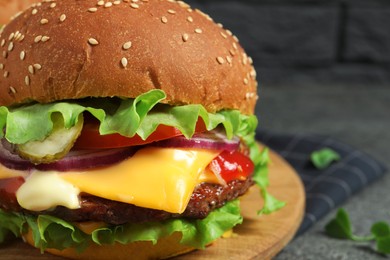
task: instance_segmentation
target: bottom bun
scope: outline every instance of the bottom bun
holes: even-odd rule
[[[165,259],[186,253],[195,250],[194,248],[180,244],[181,234],[176,232],[169,236],[162,238],[154,245],[149,241],[143,241],[130,243],[125,245],[117,243],[110,245],[101,245],[93,244],[80,254],[75,250],[71,248],[63,250],[51,249],[46,249],[45,251],[50,253],[56,255],[72,259],[92,259],[97,260],[102,259],[108,259],[112,260],[117,259],[135,259],[139,260],[154,259]],[[34,246],[33,236],[31,231],[23,235],[25,241],[30,245]]]

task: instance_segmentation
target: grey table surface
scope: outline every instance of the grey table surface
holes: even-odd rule
[[[343,85],[321,86],[289,86],[260,86],[260,97],[256,110],[262,128],[283,133],[312,133],[328,135],[364,151],[384,163],[390,170],[390,86],[347,86]],[[303,235],[293,240],[276,258],[277,260],[290,259],[385,259],[390,258],[374,253],[372,244],[358,244],[348,241],[329,238],[324,233],[324,226],[335,214],[337,209],[335,209]],[[342,207],[346,208],[350,213],[354,229],[357,234],[368,234],[371,224],[379,220],[384,220],[390,222],[390,174],[386,174],[385,177],[372,184],[350,198]]]

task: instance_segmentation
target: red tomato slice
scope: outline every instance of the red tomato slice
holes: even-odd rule
[[[23,177],[14,177],[12,178],[1,179],[0,182],[0,191],[3,192],[10,194],[14,194],[25,181]]]
[[[16,208],[18,204],[16,197],[16,193],[19,188],[25,181],[23,177],[13,177],[15,178],[0,179],[0,204],[4,204],[8,205],[13,204]]]
[[[227,183],[233,180],[244,180],[253,173],[254,165],[251,159],[247,156],[238,151],[228,152],[230,151],[223,151],[220,155],[215,158],[208,166],[211,171],[215,174],[219,174]]]
[[[79,137],[76,142],[74,147],[78,149],[101,149],[116,148],[148,144],[153,142],[171,138],[173,137],[183,135],[177,128],[169,126],[163,125],[159,125],[156,130],[146,140],[142,140],[138,135],[130,138],[118,134],[100,135],[99,130],[99,124],[96,120],[92,121],[88,120],[84,122],[83,129]],[[195,133],[207,131],[204,124],[203,120],[198,120],[196,126]]]

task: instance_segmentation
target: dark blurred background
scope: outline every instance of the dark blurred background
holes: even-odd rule
[[[354,147],[357,153],[367,153],[383,163],[390,170],[390,0],[313,0],[309,1],[297,0],[186,0],[193,6],[202,10],[229,29],[239,38],[242,45],[253,59],[258,75],[260,99],[255,111],[260,120],[260,128],[271,133],[285,133],[304,136],[309,134],[324,135]],[[331,239],[324,234],[324,228],[340,206],[345,207],[350,214],[355,231],[359,234],[369,234],[371,225],[376,221],[389,219],[390,197],[388,193],[390,186],[390,175],[386,174],[380,181],[367,186],[361,191],[352,194],[346,202],[326,209],[326,215],[309,230],[289,244],[277,258],[278,260],[313,259],[354,259],[358,260],[375,259],[385,259],[380,255],[375,253],[372,245],[356,245],[349,241]],[[358,174],[361,169],[352,167],[350,170]]]
[[[360,84],[390,84],[390,0],[314,0],[310,1],[288,0],[187,0],[191,5],[204,11],[238,36],[242,45],[253,59],[262,84],[331,84],[335,83]]]

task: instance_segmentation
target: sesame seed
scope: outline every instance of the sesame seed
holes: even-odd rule
[[[12,51],[14,47],[14,46],[13,42],[10,42],[8,47],[8,51]]]
[[[25,37],[26,36],[22,34],[20,38],[19,39],[18,38],[19,42],[23,41],[23,40]]]
[[[178,4],[183,8],[189,8],[190,6],[184,2],[182,1],[177,1]]]
[[[25,83],[27,86],[30,85],[30,78],[27,74],[27,76],[25,76]]]
[[[35,37],[34,42],[37,43],[41,41],[42,37],[42,35],[39,35]]]
[[[112,6],[113,4],[110,2],[106,2],[108,3],[105,3],[104,7],[107,8]]]
[[[118,0],[116,1],[114,1],[113,3],[114,5],[118,5],[122,2]]]
[[[33,9],[32,11],[32,15],[33,15],[37,14],[38,10],[37,9]]]
[[[199,9],[195,9],[195,13],[196,12],[203,16],[207,19],[211,21],[212,21],[212,18],[211,17],[200,10]]]
[[[130,6],[135,9],[138,9],[139,7],[139,5],[135,3],[131,3]]]
[[[2,39],[0,46],[1,45],[2,48],[5,44],[5,39]]]
[[[8,40],[10,40],[8,41],[12,40],[15,34],[13,33],[12,32],[9,36]]]
[[[22,35],[18,30],[15,34],[15,35],[14,39],[17,40],[19,40]]]
[[[61,21],[59,22],[64,22],[67,17],[65,14],[62,14],[59,19]]]
[[[243,65],[247,65],[248,57],[246,53],[243,53]]]
[[[34,64],[33,67],[37,70],[41,70],[42,66],[39,64]]]
[[[20,54],[20,60],[24,60],[25,59],[25,55],[26,55],[25,51],[21,51]]]
[[[176,11],[171,9],[170,8],[167,12],[170,14],[176,14]]]
[[[236,43],[234,41],[233,44],[232,44],[234,49],[236,49],[237,51],[238,48]]]
[[[4,50],[2,54],[4,58],[7,58],[8,56],[8,52]]]
[[[237,42],[239,42],[239,40],[234,34],[233,39]]]
[[[200,34],[204,31],[201,30],[203,29],[197,28],[193,31],[196,31],[194,32]]]
[[[250,73],[250,75],[252,78],[256,78],[257,74],[255,70],[253,68]]]
[[[40,22],[43,26],[43,24],[47,24],[49,21],[47,19],[43,18],[43,20],[42,18]]]
[[[187,42],[189,38],[189,35],[185,33],[185,34],[182,35],[182,40],[185,42]]]
[[[121,63],[124,68],[126,68],[128,64],[128,62],[127,58],[123,57],[121,60]]]
[[[89,8],[88,11],[89,12],[93,13],[97,11],[98,9],[95,7],[91,8]]]
[[[227,37],[227,35],[222,32],[220,32],[221,36],[226,39]]]
[[[167,17],[163,16],[161,19],[162,23],[166,24],[168,21]]]
[[[253,64],[253,59],[250,57],[248,57],[248,60],[251,65]]]
[[[29,70],[30,74],[34,74],[34,69],[33,65],[29,65],[28,68],[28,72]]]
[[[132,42],[130,41],[127,42],[123,44],[123,49],[126,50],[130,49],[132,45]]]
[[[5,71],[3,75],[4,78],[7,78],[9,76],[9,72],[7,71]]]
[[[42,6],[42,3],[37,3],[38,8],[39,7]]]
[[[56,3],[51,3],[50,6],[50,8],[55,8],[56,7]]]
[[[230,36],[232,36],[233,35],[231,31],[230,30],[226,30],[226,33]]]
[[[221,57],[220,56],[216,58],[219,64],[224,64],[225,62],[225,60]]]
[[[14,94],[16,94],[16,89],[11,86],[10,88],[9,86],[10,91]]]
[[[193,22],[193,18],[190,16],[188,16],[187,19],[188,22]]]
[[[245,99],[250,99],[254,97],[255,95],[255,93],[251,92],[247,92],[245,97],[247,98]]]
[[[249,82],[247,78],[246,79],[245,77],[243,81],[245,85],[248,85]]]
[[[99,43],[96,39],[92,38],[90,38],[89,40],[88,38],[88,43],[91,45],[98,45]]]
[[[130,0],[134,3],[140,2],[139,1],[139,0]]]
[[[3,70],[5,66],[3,65],[5,64],[0,63],[0,70]]]
[[[106,3],[103,1],[98,1],[97,4],[98,6],[102,6]]]
[[[48,41],[48,40],[51,38],[47,36],[43,36],[41,41],[44,42]]]
[[[229,49],[229,53],[233,56],[235,56],[236,52],[235,51],[231,49],[230,51]]]
[[[226,59],[229,64],[232,64],[232,58],[230,56],[226,56]]]
[[[217,25],[221,28],[223,28],[223,24],[219,23]]]

